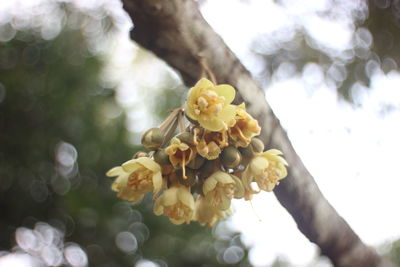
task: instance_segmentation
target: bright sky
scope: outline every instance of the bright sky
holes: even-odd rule
[[[356,109],[350,105],[339,101],[336,91],[328,87],[317,64],[308,64],[302,74],[290,78],[284,74],[282,79],[275,77],[269,86],[266,95],[268,101],[288,132],[290,138],[303,161],[315,178],[323,194],[365,242],[371,245],[378,245],[400,237],[400,216],[397,212],[400,199],[398,192],[400,173],[396,165],[398,159],[400,128],[398,123],[400,118],[400,73],[392,71],[387,76],[379,70],[373,72],[371,90],[355,86],[353,92],[359,96],[361,107]],[[351,46],[354,26],[349,15],[351,8],[357,7],[357,1],[339,3],[348,13],[339,13],[338,19],[334,21],[318,16],[314,11],[323,11],[330,8],[329,1],[318,0],[301,2],[301,6],[295,5],[296,1],[284,1],[289,9],[280,8],[271,1],[252,0],[250,5],[234,1],[222,0],[220,1],[207,1],[202,10],[204,15],[209,22],[239,57],[253,72],[258,70],[253,60],[249,59],[249,44],[258,34],[281,30],[289,31],[297,27],[304,27],[309,34],[323,46],[339,52]],[[264,193],[257,196],[253,202],[253,210],[248,202],[235,201],[236,213],[229,222],[231,226],[243,232],[243,238],[246,243],[253,246],[249,257],[256,266],[267,266],[276,256],[283,255],[297,266],[304,266],[311,262],[317,252],[315,247],[298,231],[294,222],[272,194]],[[394,110],[382,116],[383,105],[391,105]],[[221,10],[225,11],[222,19]]]

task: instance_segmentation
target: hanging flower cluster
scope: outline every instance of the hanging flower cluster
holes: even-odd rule
[[[217,85],[203,77],[188,93],[187,100],[184,107],[173,110],[167,119],[157,128],[151,128],[142,136],[142,144],[150,153],[138,152],[133,159],[109,170],[106,176],[117,177],[112,186],[118,197],[133,202],[139,201],[148,193],[153,193],[154,205],[154,214],[159,215],[166,215],[174,225],[197,221],[202,225],[211,225],[231,214],[231,199],[236,198],[251,199],[253,194],[258,194],[261,190],[272,191],[287,174],[287,163],[281,156],[281,151],[273,149],[264,152],[264,145],[261,140],[254,137],[260,134],[261,129],[257,121],[247,112],[244,104],[238,105],[231,104],[235,97],[235,91],[233,87],[225,84]],[[185,115],[190,124],[185,124]],[[179,133],[175,134],[178,127]]]

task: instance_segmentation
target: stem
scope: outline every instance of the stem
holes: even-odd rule
[[[159,128],[162,132],[163,131],[169,127],[180,113],[181,108],[179,108],[172,110],[172,111],[168,117],[160,124]]]
[[[217,85],[217,83],[216,78],[214,74],[209,67],[207,63],[205,58],[200,56],[198,58],[201,68],[201,73],[202,75],[207,74],[211,81],[216,85]]]
[[[181,133],[185,132],[185,128],[184,119],[183,110],[181,109],[178,116],[179,127],[180,133]]]

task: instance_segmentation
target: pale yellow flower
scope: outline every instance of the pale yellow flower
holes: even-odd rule
[[[188,223],[192,220],[194,213],[195,204],[194,203],[194,199],[188,188],[182,185],[177,184],[164,191],[163,193],[155,202],[153,210],[156,215],[164,215],[168,217],[172,223],[179,225],[179,224]]]
[[[205,197],[201,196],[200,196],[196,199],[195,206],[195,211],[194,220],[198,221],[201,225],[207,225],[211,227],[212,226],[219,220],[225,219],[227,216],[232,215],[232,213],[231,209],[223,210],[215,209]]]
[[[265,152],[259,154],[254,157],[249,163],[242,175],[242,180],[246,190],[256,194],[258,192],[251,189],[251,184],[253,181],[257,183],[259,189],[269,192],[273,190],[275,186],[279,184],[279,181],[286,177],[287,173],[286,166],[288,165],[285,159],[280,156],[282,153],[280,150],[272,149]]]
[[[213,132],[207,130],[203,130],[195,131],[196,135],[194,136],[198,136],[199,140],[196,145],[196,149],[199,154],[206,159],[211,160],[218,158],[218,157],[221,152],[223,148],[229,145],[227,141],[228,137],[227,136],[227,132],[224,128],[224,130]]]
[[[231,104],[235,97],[235,91],[233,87],[227,84],[215,85],[206,78],[201,78],[196,84],[196,85],[189,90],[187,100],[185,106],[185,111],[188,117],[199,122],[200,125],[204,128],[211,131],[219,131],[227,127],[227,122],[233,119],[235,115],[235,111],[237,107]]]
[[[161,190],[163,182],[161,172],[161,167],[156,162],[149,158],[145,157],[135,159],[131,160],[119,166],[113,168],[106,173],[108,177],[118,176],[112,185],[112,190],[118,192],[117,196],[122,199],[134,202],[141,200],[146,193],[152,192],[156,194]]]
[[[185,166],[196,156],[196,152],[192,147],[185,143],[181,142],[181,140],[175,137],[171,139],[171,141],[169,146],[165,149],[165,151],[169,156],[170,161],[171,163],[175,168],[182,167],[183,173],[183,177],[187,179],[185,172]]]
[[[240,198],[244,193],[243,186],[239,178],[233,176],[226,173],[222,171],[218,171],[209,176],[205,181],[203,185],[203,193],[206,199],[210,204],[214,208],[221,210],[225,210],[229,209],[231,204],[231,200],[234,196]]]
[[[261,127],[259,126],[258,121],[254,119],[251,115],[246,112],[244,104],[238,106],[236,111],[235,120],[229,122],[229,128],[228,130],[229,136],[234,142],[236,146],[247,147],[251,141],[252,137],[259,135],[261,131]]]
[[[169,156],[170,161],[173,166],[176,167],[182,167],[188,164],[188,162],[192,160],[195,156],[195,151],[188,144],[181,142],[178,138],[174,137],[171,141],[169,146],[165,149],[165,151]]]

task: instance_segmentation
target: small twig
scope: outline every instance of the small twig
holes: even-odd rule
[[[201,72],[202,78],[206,74],[215,85],[217,84],[216,78],[214,74],[209,67],[207,63],[205,58],[201,56],[198,56],[199,63],[201,67]]]
[[[173,122],[174,118],[175,120],[176,118],[179,113],[181,109],[179,108],[172,110],[171,114],[169,115],[159,127],[161,131],[163,131],[167,129],[169,125]]]
[[[185,132],[185,128],[184,119],[183,110],[181,109],[178,116],[179,127],[180,133],[181,133]]]

